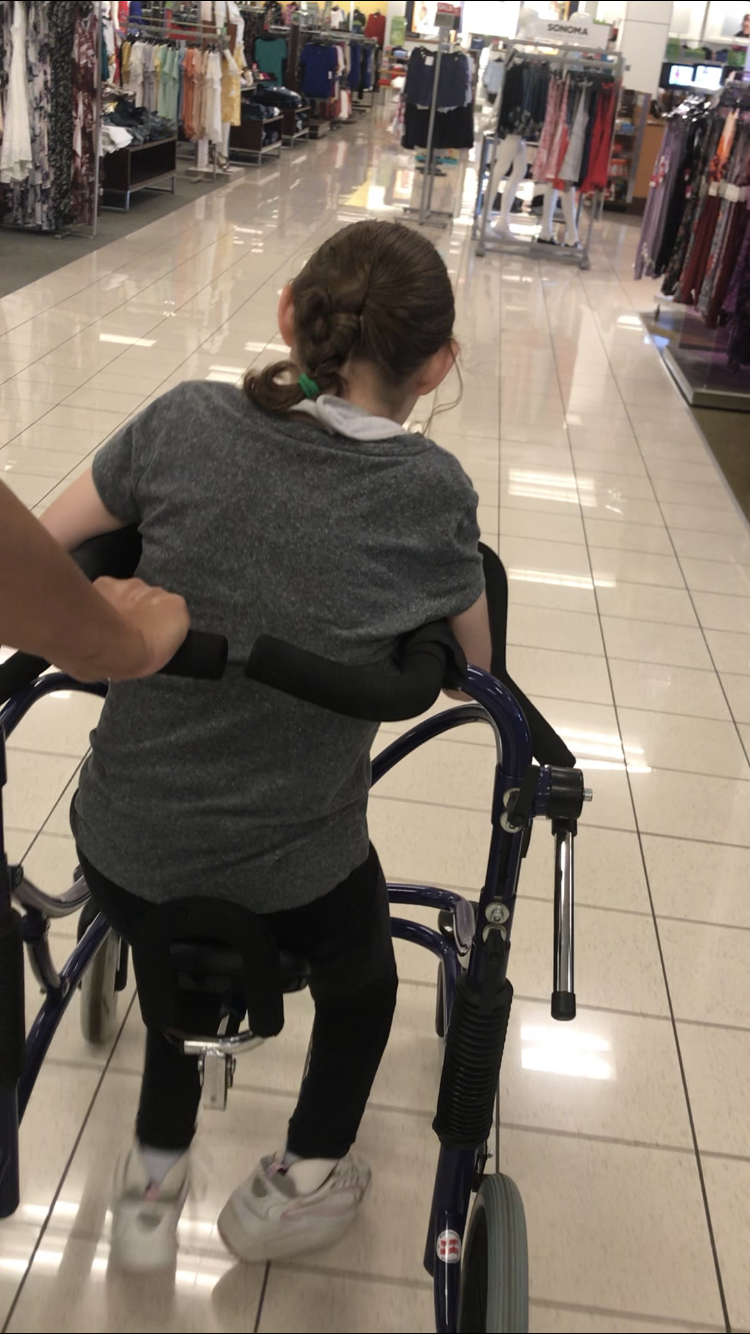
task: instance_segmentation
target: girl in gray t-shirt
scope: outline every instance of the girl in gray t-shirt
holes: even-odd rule
[[[195,628],[225,634],[237,655],[248,654],[259,633],[269,633],[346,664],[387,663],[404,633],[447,616],[471,661],[489,668],[490,644],[476,513],[477,498],[456,457],[403,427],[419,398],[434,392],[455,364],[453,293],[444,263],[429,240],[399,224],[365,221],[345,228],[324,243],[280,297],[279,324],[291,358],[246,377],[243,389],[204,381],[183,384],[149,405],[102,447],[92,466],[45,514],[43,523],[66,546],[134,522],[142,535],[141,577],[185,596]],[[279,947],[306,955],[316,1010],[310,1064],[282,1151],[263,1160],[229,1199],[219,1219],[220,1235],[242,1260],[271,1260],[330,1245],[353,1219],[369,1186],[370,1171],[350,1153],[390,1030],[397,985],[384,879],[366,828],[373,724],[338,716],[242,679],[214,683],[155,677],[111,686],[81,777],[72,820],[81,860],[94,899],[123,938],[132,940],[154,906],[193,895],[229,899],[265,916]],[[200,1094],[197,1065],[157,1032],[149,1032],[135,1144],[119,1166],[113,1217],[113,1257],[126,1268],[147,1272],[175,1262],[177,1222],[188,1190],[188,1157]],[[200,1031],[216,1032],[217,1002],[201,997]]]

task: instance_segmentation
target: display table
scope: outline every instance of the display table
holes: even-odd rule
[[[157,183],[171,178],[171,193],[175,192],[177,136],[142,144],[132,144],[104,156],[102,163],[102,191],[104,200],[103,207],[125,211],[129,210],[131,193],[146,189],[165,189]],[[107,203],[107,195],[119,197],[125,203],[120,205]]]

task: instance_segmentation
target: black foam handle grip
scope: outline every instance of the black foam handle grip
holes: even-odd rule
[[[49,665],[48,661],[35,656],[23,653],[15,653],[5,662],[0,665],[0,707],[6,703],[13,695],[29,686]]]
[[[0,1094],[8,1093],[15,1087],[23,1071],[25,1038],[24,977],[24,960],[21,918],[17,911],[11,910],[0,917]]]
[[[228,657],[228,641],[221,635],[197,631],[189,631],[185,640],[174,656],[161,670],[160,674],[214,681],[221,679],[226,669]]]
[[[465,669],[465,661],[446,624],[438,624],[418,631],[402,642],[400,666],[353,667],[337,663],[268,635],[261,635],[255,644],[245,670],[250,679],[342,715],[375,722],[403,721],[417,716],[431,707],[449,677]]]
[[[133,525],[86,540],[70,553],[85,575],[92,581],[101,576],[106,575],[116,578],[129,578],[134,574],[141,557],[141,538],[137,528]],[[0,666],[0,708],[13,695],[28,686],[49,667],[50,663],[39,657],[22,653],[16,653]]]
[[[142,540],[136,525],[129,526],[86,540],[70,553],[83,572],[92,582],[99,577],[104,576],[120,579],[131,578],[135,573],[141,558]]]
[[[566,768],[575,768],[576,760],[562,739],[511,678],[507,670],[506,659],[508,609],[508,583],[506,571],[498,555],[490,548],[480,542],[479,549],[483,559],[492,647],[491,671],[493,675],[509,689],[524,713],[530,732],[534,757],[540,764]]]

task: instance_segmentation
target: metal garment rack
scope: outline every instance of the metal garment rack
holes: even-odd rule
[[[585,240],[581,249],[534,245],[535,238],[507,240],[492,235],[489,226],[493,200],[493,178],[500,138],[498,132],[503,99],[501,93],[498,103],[497,122],[485,168],[480,165],[477,200],[481,199],[481,191],[485,191],[478,237],[476,241],[476,254],[481,257],[489,251],[533,256],[586,269],[590,267],[589,253],[595,218],[602,216],[603,191],[596,191],[592,198]],[[512,40],[507,43],[507,64],[518,54],[519,62],[547,63],[561,70],[610,71],[614,82],[614,109],[610,142],[610,159],[616,128],[616,114],[624,67],[624,57],[618,52],[597,52],[588,48],[529,40]],[[580,218],[581,202],[579,198],[578,213]]]
[[[146,14],[136,23],[130,24],[126,30],[124,40],[144,39],[159,43],[184,43],[198,47],[203,51],[206,46],[217,46],[220,51],[224,49],[227,39],[217,30],[212,22],[202,21],[200,17],[180,16],[168,20],[166,12],[161,18]],[[187,143],[193,162],[186,170],[188,177],[194,182],[209,173],[213,180],[217,180],[217,145],[208,144],[208,154],[211,160],[204,165],[200,164],[200,141],[179,140],[179,119],[176,126],[178,149]],[[179,155],[184,162],[187,155]]]
[[[408,216],[416,216],[421,226],[429,223],[442,227],[449,227],[455,218],[453,212],[448,210],[436,210],[432,208],[435,177],[440,173],[435,159],[434,146],[434,135],[438,105],[440,72],[444,54],[448,51],[451,45],[447,31],[441,31],[436,47],[436,51],[425,157],[421,198],[419,207],[409,206],[404,207],[404,213]],[[436,43],[425,41],[418,44],[426,46]]]
[[[357,45],[373,49],[378,48],[377,38],[366,38],[363,34],[327,28],[316,28],[299,25],[300,43],[297,54],[298,61],[307,42],[318,45]],[[376,87],[370,90],[372,95],[369,103],[355,103],[352,96],[352,112],[357,112],[361,115],[370,111],[374,105]],[[331,126],[351,123],[351,121],[330,121]],[[295,82],[299,81],[295,72]],[[301,38],[306,39],[303,46]]]

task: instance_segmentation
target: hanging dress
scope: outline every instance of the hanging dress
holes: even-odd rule
[[[7,95],[4,134],[0,151],[0,181],[4,184],[19,183],[27,180],[32,165],[26,61],[26,36],[25,5],[15,4],[11,33],[12,49]]]

